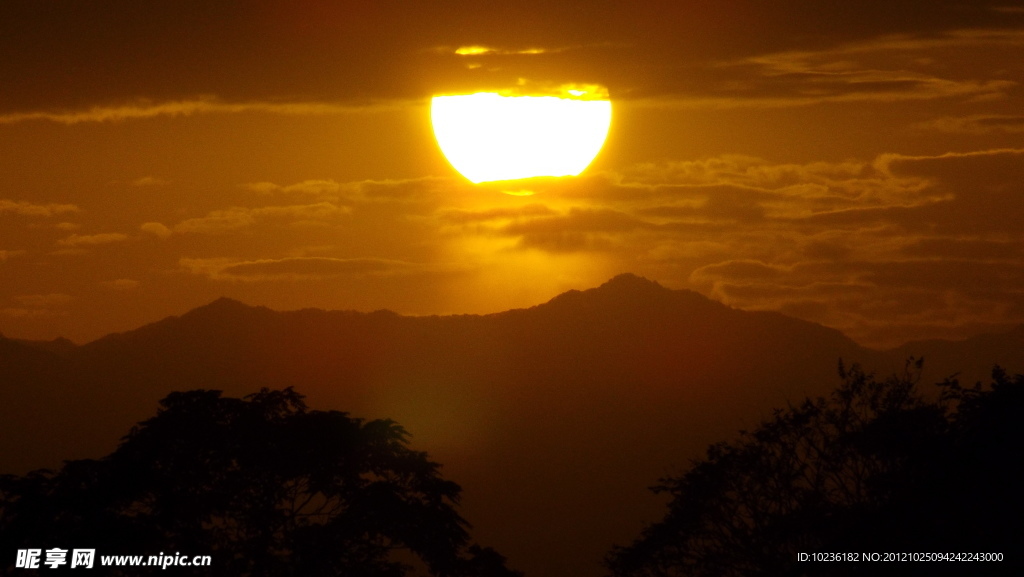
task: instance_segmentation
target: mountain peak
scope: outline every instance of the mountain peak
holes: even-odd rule
[[[598,287],[597,290],[610,290],[618,292],[655,291],[661,292],[670,290],[656,282],[632,273],[623,273],[615,276]]]
[[[568,306],[574,308],[581,306],[588,308],[597,307],[616,308],[621,306],[651,308],[668,302],[711,303],[707,298],[687,290],[674,290],[667,288],[656,282],[631,273],[624,273],[616,276],[597,287],[581,291],[572,289],[555,297],[546,304],[562,307]]]
[[[182,316],[188,317],[198,315],[206,316],[211,315],[219,316],[237,314],[255,309],[261,307],[254,307],[237,300],[226,297],[221,297],[205,305],[200,306],[186,313]]]
[[[268,314],[277,314],[264,306],[252,306],[237,300],[225,297],[221,297],[209,303],[190,310],[179,317],[170,317],[154,324],[159,325],[168,322],[175,323],[181,321],[188,323],[198,323],[202,324],[213,323],[223,323],[234,324],[243,319],[250,319]]]
[[[226,297],[221,297],[200,308],[230,308],[234,309],[243,308],[252,308],[240,301]]]

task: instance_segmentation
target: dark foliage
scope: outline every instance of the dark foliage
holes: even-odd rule
[[[114,453],[100,460],[70,461],[59,472],[37,471],[23,477],[0,477],[0,541],[5,548],[2,570],[12,569],[15,548],[95,548],[98,555],[150,555],[179,552],[190,555],[211,555],[213,564],[204,572],[190,567],[189,574],[248,576],[320,576],[399,577],[410,572],[401,556],[438,576],[512,577],[500,554],[468,543],[467,524],[455,511],[461,488],[439,476],[438,465],[407,447],[407,434],[398,424],[386,420],[362,421],[337,411],[308,411],[298,392],[265,390],[244,399],[222,398],[220,392],[199,390],[168,395],[156,416],[134,427]],[[91,570],[106,575],[137,574],[138,569],[123,569]]]
[[[777,411],[770,420],[732,442],[716,444],[683,475],[663,479],[654,490],[672,496],[664,519],[648,526],[631,546],[615,548],[605,562],[615,577],[693,576],[1021,574],[1024,533],[1024,376],[1010,377],[997,367],[990,387],[963,387],[953,379],[940,384],[942,394],[928,401],[916,387],[922,361],[910,361],[905,375],[880,381],[855,366],[848,371],[840,364],[841,386],[829,396]],[[798,562],[797,553],[949,553],[1002,552],[1003,563],[925,562]]]

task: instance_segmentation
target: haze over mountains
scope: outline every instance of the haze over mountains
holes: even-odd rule
[[[901,369],[907,356],[925,356],[926,383],[960,371],[967,382],[985,378],[994,363],[1020,373],[1024,326],[1004,335],[986,335],[962,342],[922,341],[884,352],[863,348],[837,331],[775,313],[738,311],[689,291],[668,289],[634,275],[621,275],[592,290],[567,292],[533,308],[486,315],[406,317],[385,311],[369,313],[311,310],[280,312],[222,299],[184,314],[79,346],[66,341],[39,343],[0,338],[0,472],[21,472],[72,458],[97,457],[110,452],[132,424],[154,414],[157,401],[171,391],[204,388],[238,397],[265,388],[296,387],[312,408],[342,410],[363,418],[394,418],[413,434],[412,445],[444,465],[444,475],[464,486],[463,515],[474,524],[473,538],[502,552],[529,577],[599,574],[598,562],[612,544],[631,541],[644,523],[661,515],[661,501],[646,490],[660,477],[683,467],[711,442],[731,438],[737,429],[752,427],[775,407],[832,389],[837,384],[836,361],[857,362],[884,375]]]

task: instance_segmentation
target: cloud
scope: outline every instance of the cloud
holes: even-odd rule
[[[841,77],[827,78],[822,77],[797,80],[777,77],[765,72],[760,81],[747,86],[741,93],[731,94],[727,89],[716,95],[682,95],[675,97],[665,96],[668,101],[684,107],[718,109],[755,108],[765,109],[797,107],[825,104],[868,102],[891,103],[952,98],[1001,98],[1017,86],[1016,82],[999,80],[981,81],[971,80],[959,81],[900,71],[885,72],[869,71],[853,71]]]
[[[495,48],[485,46],[474,45],[470,46],[461,46],[454,50],[454,54],[461,56],[507,55],[535,55],[553,52],[558,52],[565,49],[552,50],[541,48],[532,48],[510,49]]]
[[[930,327],[943,336],[962,336],[955,327],[994,328],[1024,321],[1024,236],[1019,225],[1024,218],[1024,150],[995,149],[924,155],[883,154],[871,159],[799,164],[772,162],[747,156],[723,156],[690,161],[638,165],[616,174],[594,175],[572,186],[555,184],[515,205],[473,209],[438,209],[435,222],[466,244],[476,239],[507,239],[513,243],[497,244],[503,252],[540,251],[552,255],[578,254],[616,270],[635,270],[677,286],[691,286],[738,308],[781,311],[835,327],[870,345],[896,345]]]
[[[532,274],[573,275],[635,271],[677,287],[692,287],[736,307],[787,313],[840,329],[865,343],[882,346],[919,336],[930,327],[944,336],[957,336],[957,327],[994,328],[1024,321],[1024,240],[1018,223],[1024,218],[1024,150],[995,148],[930,155],[887,154],[835,162],[787,163],[736,155],[637,165],[624,170],[531,184],[536,196],[516,198],[449,178],[345,182],[314,178],[289,184],[253,183],[245,187],[260,194],[293,195],[317,201],[309,204],[226,208],[178,222],[173,231],[192,234],[238,231],[257,226],[278,226],[295,250],[268,254],[270,244],[248,243],[231,248],[241,252],[231,257],[209,258],[224,245],[197,246],[198,256],[177,260],[177,271],[215,281],[244,283],[336,281],[393,276],[408,278],[451,273],[455,261],[484,287],[492,279],[518,278],[526,261]],[[309,220],[333,225],[329,230],[308,229],[297,239],[285,226]],[[358,248],[363,257],[335,256]],[[154,224],[151,234],[167,233]]]
[[[259,223],[274,222],[284,223],[290,225],[331,223],[351,213],[351,208],[327,202],[304,205],[276,206],[253,208],[236,207],[213,211],[202,217],[188,219],[177,224],[173,230],[178,233],[196,233],[213,234],[230,232],[248,228]]]
[[[139,187],[160,186],[165,186],[171,183],[167,180],[151,176],[145,176],[135,180],[130,183],[133,186]]]
[[[758,280],[779,278],[785,271],[779,267],[768,265],[758,261],[750,260],[732,260],[705,266],[698,269],[692,273],[691,278],[697,281],[728,279],[733,281],[746,280]]]
[[[1020,115],[977,114],[963,117],[944,117],[917,124],[916,127],[925,130],[931,130],[948,133],[973,134],[977,135],[986,134],[1009,134],[1024,133],[1024,116]]]
[[[127,235],[119,233],[101,233],[90,235],[83,235],[73,234],[65,238],[58,241],[59,245],[72,247],[91,246],[122,242],[128,239]]]
[[[1009,166],[1019,166],[1020,157],[1024,157],[1024,148],[1000,148],[963,152],[949,152],[937,155],[909,155],[892,153],[879,155],[874,165],[889,173],[896,174],[903,164],[912,166],[908,172],[919,171],[921,165],[928,165],[937,166],[942,165],[951,166],[955,169],[963,168],[963,160],[975,163],[980,161],[993,160]],[[1000,175],[996,175],[996,179],[1000,179]],[[972,175],[967,178],[974,179]],[[914,167],[915,163],[919,167]],[[946,176],[950,175],[947,171]]]
[[[222,233],[242,229],[255,224],[256,218],[255,209],[236,207],[231,209],[213,211],[202,217],[189,219],[179,223],[174,227],[174,231],[180,233]]]
[[[442,210],[439,214],[441,219],[460,224],[481,222],[515,220],[525,217],[552,216],[557,214],[554,210],[542,204],[533,203],[522,207],[506,207],[485,209],[481,210],[451,209]]]
[[[281,206],[227,207],[170,225],[146,223],[139,230],[160,237],[173,233],[189,234],[190,258],[174,255],[176,271],[213,281],[246,283],[326,281],[343,288],[353,279],[399,278],[394,284],[405,286],[457,273],[469,280],[458,289],[444,283],[444,295],[469,287],[481,294],[532,274],[531,286],[542,284],[555,292],[573,286],[587,286],[617,272],[632,270],[674,287],[691,287],[739,308],[780,311],[840,329],[863,342],[879,346],[921,336],[921,330],[954,337],[961,326],[976,330],[1024,321],[1024,236],[1018,224],[1024,219],[1024,149],[978,149],[931,155],[887,154],[833,162],[776,162],[750,156],[726,155],[682,161],[639,164],[616,172],[592,173],[579,178],[531,183],[532,197],[501,195],[501,187],[474,187],[456,178],[345,182],[319,179],[245,185],[253,202],[285,200]],[[447,310],[499,310],[492,298],[459,294]],[[242,230],[259,232],[239,238],[197,236]],[[64,245],[69,251],[89,247],[79,241]],[[315,224],[296,231],[295,224]]]
[[[290,185],[283,186],[270,182],[263,182],[249,183],[242,185],[245,189],[262,194],[284,193],[285,194],[301,194],[319,197],[327,197],[336,196],[338,192],[342,189],[342,185],[332,180],[308,180]]]
[[[741,308],[782,311],[841,329],[851,337],[876,346],[895,346],[917,334],[925,327],[937,329],[939,334],[956,327],[977,326],[997,327],[1020,322],[1022,318],[1009,313],[1024,301],[1024,296],[1018,288],[1024,281],[1024,265],[1021,261],[996,263],[952,257],[918,259],[894,256],[878,261],[847,261],[838,266],[833,263],[808,261],[785,266],[724,262],[704,267],[694,272],[690,279],[718,298]]]
[[[544,233],[568,231],[595,232],[627,232],[642,228],[652,227],[650,223],[621,211],[604,208],[595,209],[581,208],[572,208],[566,214],[550,216],[538,216],[528,220],[510,223],[503,227],[502,231],[508,234],[518,235],[540,232]]]
[[[933,191],[928,180],[910,175],[896,175],[884,171],[876,162],[848,161],[835,163],[779,164],[749,156],[725,155],[701,160],[640,165],[621,173],[621,184],[647,188],[653,196],[673,200],[672,205],[678,206],[680,197],[685,199],[681,206],[691,209],[735,210],[738,205],[756,203],[765,214],[792,217],[856,207],[885,206],[913,206],[941,200],[946,197]]]
[[[670,2],[603,2],[580,11],[572,2],[527,2],[496,7],[471,0],[454,0],[442,11],[431,3],[378,2],[355,9],[342,3],[315,2],[298,7],[282,0],[268,0],[252,11],[226,10],[217,2],[155,0],[143,14],[129,0],[111,0],[103,5],[107,28],[100,40],[90,19],[82,17],[74,2],[16,2],[17,17],[0,19],[0,78],[33,78],[0,93],[2,122],[40,120],[69,123],[207,113],[330,114],[386,102],[423,101],[434,93],[514,84],[519,77],[546,82],[603,81],[619,98],[682,97],[696,103],[705,95],[716,105],[744,102],[757,104],[742,79],[705,64],[741,62],[765,54],[800,53],[817,54],[836,47],[848,59],[866,54],[864,46],[873,43],[879,51],[887,45],[928,55],[955,47],[1014,46],[1009,39],[1020,14],[999,3],[952,0],[902,0],[896,3],[860,2],[837,13],[835,4],[801,0],[777,4],[748,0],[696,10]],[[883,67],[865,63],[860,72],[888,71],[876,91],[867,75],[839,90],[887,93],[997,93],[1002,89],[984,77],[976,85],[904,67],[902,62]],[[774,104],[794,104],[801,91],[792,87],[819,88],[817,84],[776,79],[781,93]],[[470,69],[466,60],[486,60],[486,66]],[[929,79],[947,80],[955,85],[927,86]],[[912,74],[905,81],[892,73],[905,68]]]
[[[307,115],[324,116],[350,113],[368,108],[337,103],[317,102],[225,102],[213,97],[205,97],[196,99],[155,102],[144,100],[132,103],[112,106],[94,106],[84,109],[68,111],[49,111],[15,112],[0,115],[0,124],[14,124],[32,121],[46,121],[68,125],[87,123],[117,122],[162,117],[187,117],[200,114],[227,114],[256,113],[295,116]],[[166,184],[162,181],[138,183],[145,178],[132,182],[136,187],[154,184]]]
[[[1019,84],[1015,75],[996,69],[980,75],[977,63],[987,63],[981,70],[987,70],[991,64],[990,52],[995,46],[1007,54],[1024,55],[1024,30],[951,30],[940,34],[918,35],[887,35],[809,50],[792,50],[765,53],[733,60],[721,60],[707,65],[695,64],[678,72],[679,84],[664,85],[646,94],[639,89],[633,97],[673,102],[677,105],[702,108],[780,108],[831,103],[871,102],[894,102],[944,99],[979,100],[1007,98]]]
[[[73,212],[78,212],[80,208],[71,204],[60,204],[54,203],[42,204],[38,204],[22,201],[16,201],[0,199],[0,214],[7,213],[11,213],[23,216],[34,216],[49,217],[58,214]]]
[[[417,274],[428,272],[437,272],[449,267],[440,267],[395,260],[369,258],[290,257],[277,259],[237,260],[223,258],[203,259],[180,258],[179,267],[191,273],[205,276],[213,280],[248,281],[296,281],[343,277],[382,276]]]
[[[911,213],[889,215],[889,219],[898,219],[911,229],[922,229],[921,225],[907,219],[917,218],[917,222],[940,228],[947,234],[976,235],[982,230],[991,235],[1018,235],[1020,230],[1021,206],[1020,199],[1024,192],[1024,149],[993,149],[929,156],[881,155],[876,162],[879,167],[897,177],[910,176],[927,179],[935,192],[948,196],[947,201]]]
[[[847,230],[876,225],[882,211],[915,208],[950,202],[952,192],[936,184],[936,179],[904,171],[894,171],[881,160],[779,164],[752,157],[731,155],[691,161],[639,165],[618,173],[588,176],[570,181],[537,182],[537,195],[519,199],[498,194],[455,194],[442,183],[398,183],[388,186],[387,198],[418,198],[418,204],[395,206],[394,210],[430,227],[447,238],[508,240],[494,245],[559,253],[613,252],[622,258],[641,258],[664,263],[672,255],[686,255],[687,260],[720,256],[729,250],[772,252],[773,245],[801,257],[838,258],[851,255]],[[371,186],[353,197],[357,210],[373,195]],[[850,215],[833,237],[827,231],[835,228],[840,214]],[[822,220],[833,214],[831,222]]]
[[[576,179],[539,181],[528,186],[537,193],[527,198],[501,194],[501,187],[473,187],[456,178],[345,182],[313,178],[292,183],[249,183],[253,199],[299,199],[306,202],[276,206],[228,207],[170,225],[147,223],[139,229],[157,237],[175,233],[196,235],[251,230],[261,233],[226,246],[221,238],[192,238],[194,256],[177,260],[177,271],[214,281],[243,283],[347,281],[402,276],[398,285],[460,272],[480,287],[497,286],[529,273],[563,291],[569,277],[578,287],[623,270],[635,271],[673,286],[694,288],[739,308],[780,311],[840,329],[863,342],[880,346],[919,336],[925,330],[956,337],[957,327],[998,327],[1024,320],[1024,238],[1019,225],[1024,216],[1024,149],[978,149],[932,155],[887,154],[833,162],[782,163],[750,156],[726,155],[682,161],[639,164],[616,172],[592,173]],[[79,241],[64,246],[69,250],[88,247]],[[230,258],[209,258],[227,250],[235,252]],[[313,224],[295,235],[295,224]]]
[[[242,185],[243,188],[250,191],[268,195],[281,190],[281,186],[271,182],[255,182],[253,183],[247,183]]]
[[[12,298],[21,306],[0,309],[0,315],[16,318],[47,318],[66,315],[67,311],[61,310],[76,299],[72,296],[61,293],[53,293],[49,294],[20,295]]]
[[[153,235],[159,238],[169,238],[173,233],[170,228],[158,222],[148,222],[140,225],[140,230]]]
[[[346,197],[358,202],[375,203],[383,202],[418,203],[427,202],[432,204],[444,200],[454,201],[458,199],[479,194],[481,188],[473,185],[462,179],[431,176],[411,179],[367,180],[345,184],[343,187]]]
[[[902,247],[901,252],[911,258],[938,259],[974,259],[995,262],[1024,260],[1024,244],[1015,239],[1006,238],[997,239],[972,238],[935,236],[913,240]]]

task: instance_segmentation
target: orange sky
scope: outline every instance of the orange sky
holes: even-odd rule
[[[0,330],[12,337],[92,340],[227,296],[273,308],[389,309],[410,314],[489,312],[537,304],[566,289],[592,287],[620,272],[635,272],[674,288],[691,288],[740,308],[776,310],[837,328],[868,346],[894,345],[911,338],[964,336],[1024,322],[1024,104],[1024,1],[875,0],[844,5],[808,0],[687,1],[397,2],[130,0],[7,0],[0,7]],[[428,109],[431,94],[509,87],[522,79],[535,86],[573,82],[607,85],[615,109],[604,151],[581,177],[536,185],[537,195],[518,197],[471,185],[448,165],[432,139]],[[492,48],[481,55],[457,55],[463,45]]]

